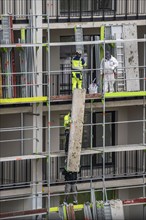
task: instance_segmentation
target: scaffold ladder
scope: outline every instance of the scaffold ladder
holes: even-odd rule
[[[116,91],[125,91],[126,89],[125,73],[125,69],[124,66],[125,68],[124,53],[124,44],[122,42],[118,42],[118,40],[115,45],[115,48],[114,48],[117,60],[118,60],[118,66],[115,77],[116,79]],[[116,39],[114,40],[122,39],[123,33],[122,35],[123,29],[121,25],[117,26],[111,26],[111,30],[112,38]]]
[[[15,59],[15,55],[14,48],[12,48],[11,51],[11,61],[12,69],[11,67],[12,71],[12,81],[13,87],[12,89],[13,93],[13,97],[16,97],[17,96],[16,92],[17,94],[16,85],[16,70]],[[13,19],[11,14],[10,17],[10,26],[11,40],[11,44],[14,44],[14,38],[13,23]]]
[[[26,48],[22,48],[22,46],[19,51],[20,61],[20,65],[21,73],[22,73],[20,77],[21,85],[21,97],[26,97],[30,95],[28,95],[27,86],[27,61],[26,52]],[[26,42],[25,37],[25,30],[23,27],[21,30],[21,36],[20,43],[24,43]]]
[[[83,42],[83,30],[81,26],[82,25],[77,25],[77,27],[76,25],[74,29],[75,33],[75,42]],[[82,54],[84,54],[84,47],[81,43],[81,45],[76,45],[76,52],[77,50],[82,51]]]
[[[3,98],[11,98],[13,97],[13,93],[12,82],[13,84],[11,69],[11,48],[3,48],[2,53],[2,63],[3,81]],[[10,16],[8,15],[6,15],[2,17],[2,38],[1,43],[4,44],[9,44],[11,43],[11,39],[10,22]]]
[[[114,54],[111,55],[115,56],[118,61],[118,67],[115,73],[115,77],[116,81],[115,85],[116,87],[116,91],[124,91],[126,89],[125,76],[125,72],[124,51],[124,44],[122,42],[118,42],[118,40],[114,45],[112,49],[112,52],[114,49]],[[115,40],[122,39],[122,35],[123,29],[122,25],[114,25],[110,26],[105,26],[105,38],[106,40],[113,39]],[[106,48],[110,50],[109,47],[106,46]]]
[[[27,86],[28,96],[31,97],[35,95],[34,92],[34,91],[33,87],[37,87],[35,86],[34,73],[34,50],[33,46],[31,47],[26,48],[27,65]],[[26,42],[29,43],[33,43],[33,34],[34,30],[33,25],[33,17],[30,11],[29,20],[29,28],[27,29],[26,38]]]

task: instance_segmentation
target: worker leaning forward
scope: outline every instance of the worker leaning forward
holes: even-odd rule
[[[82,52],[80,51],[76,51],[76,53],[74,57],[73,57],[71,61],[72,73],[72,93],[76,87],[77,88],[77,84],[78,86],[78,88],[81,89],[82,89],[82,78],[83,80],[82,73],[83,67],[87,66],[86,62],[85,62],[84,58],[81,57]]]
[[[70,131],[71,117],[71,112],[68,113],[68,114],[64,116],[64,121],[65,135],[66,138],[65,143],[65,153],[68,153],[69,137]]]
[[[116,69],[118,66],[118,62],[116,58],[111,55],[109,51],[106,51],[105,56],[106,57],[101,60],[100,68],[101,70],[101,74],[104,79],[104,92],[114,92],[114,87],[115,79],[114,75],[116,71]]]

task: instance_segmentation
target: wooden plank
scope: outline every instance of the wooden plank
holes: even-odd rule
[[[67,170],[70,171],[75,172],[79,172],[80,162],[80,155],[82,142],[83,126],[84,114],[85,104],[85,100],[86,90],[84,89],[75,89],[73,93],[72,108],[72,113],[71,117],[72,121],[70,131],[69,146],[67,164]]]
[[[29,210],[25,210],[10,212],[0,213],[0,219],[8,218],[7,219],[12,217],[12,218],[16,217],[20,216],[18,217],[23,216],[27,216],[31,215],[29,216],[36,215],[40,215],[47,214],[47,209],[43,208],[41,209]]]
[[[128,42],[126,41],[124,45],[125,57],[126,76],[126,78],[127,91],[139,91],[140,89],[139,72],[138,65],[139,67],[138,60],[138,46],[137,42],[131,40]],[[137,39],[137,28],[136,24],[129,24],[127,25],[123,25],[123,38],[126,39]]]
[[[135,205],[142,204],[146,204],[146,197],[140,197],[142,198],[138,198],[126,200],[123,201],[123,205],[126,205],[124,206],[129,205]]]

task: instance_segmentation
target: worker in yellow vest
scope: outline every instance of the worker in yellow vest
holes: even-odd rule
[[[69,138],[70,131],[71,117],[71,112],[68,113],[68,114],[64,116],[64,122],[65,134],[66,138],[65,143],[65,152],[67,153],[68,152]]]
[[[82,73],[83,67],[86,67],[87,65],[84,59],[84,58],[81,57],[82,52],[80,51],[76,51],[76,53],[74,57],[73,57],[71,61],[72,73],[72,93],[76,87],[77,88],[77,84],[78,86],[78,88],[81,89],[82,89],[82,78],[83,80]]]

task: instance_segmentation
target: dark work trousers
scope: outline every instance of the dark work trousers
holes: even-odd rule
[[[66,183],[65,186],[65,195],[64,202],[68,202],[69,194],[69,193],[73,193],[72,196],[73,196],[73,200],[76,201],[77,201],[77,187],[76,183],[71,183],[73,184],[69,183]]]
[[[70,131],[71,130],[67,129],[65,131],[66,140],[65,143],[65,153],[69,153],[68,152],[69,138]]]

